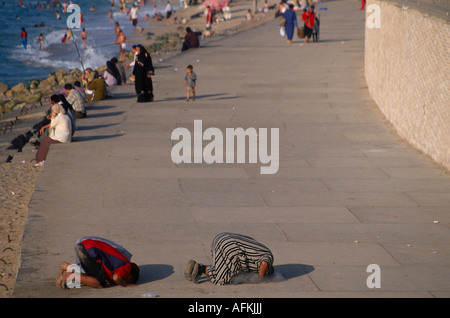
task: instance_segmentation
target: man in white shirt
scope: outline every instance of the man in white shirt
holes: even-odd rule
[[[49,130],[49,135],[45,137],[40,141],[40,145],[36,154],[35,159],[38,165],[42,165],[45,163],[49,149],[51,144],[56,143],[70,143],[72,139],[72,126],[71,121],[61,104],[60,98],[56,95],[52,95],[50,102],[51,108],[51,121],[48,126]]]
[[[167,25],[172,24],[174,23],[171,17],[173,12],[173,9],[171,3],[170,5],[170,1],[167,1],[167,4],[165,10],[167,22]]]
[[[139,9],[134,3],[132,7],[130,10],[130,18],[132,21],[133,26],[135,27],[137,26],[138,18],[138,13]]]

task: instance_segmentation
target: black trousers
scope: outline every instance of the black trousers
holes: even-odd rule
[[[85,272],[86,275],[96,278],[100,283],[104,287],[107,283],[105,270],[103,268],[102,264],[97,262],[94,258],[91,257],[83,245],[77,244],[76,248],[76,252],[81,266]]]
[[[186,41],[184,41],[182,45],[182,50],[181,50],[182,52],[187,50],[191,48],[190,42]]]

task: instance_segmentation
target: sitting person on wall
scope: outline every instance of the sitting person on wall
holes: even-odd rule
[[[106,84],[103,79],[101,79],[98,72],[97,71],[93,71],[92,73],[87,70],[86,69],[85,74],[82,75],[82,80],[86,82],[87,83],[86,88],[86,97],[87,101],[92,101],[90,100],[97,101],[102,100],[106,98]]]
[[[82,86],[80,82],[81,81],[75,81],[73,85],[74,89],[75,89],[79,92],[83,99],[83,101],[86,101],[86,95],[85,90]]]
[[[72,128],[72,137],[77,129],[76,123],[76,119],[75,112],[72,106],[67,100],[63,94],[58,94],[57,97],[59,97],[59,100],[58,100],[64,109],[71,122]]]
[[[37,162],[37,165],[42,165],[45,163],[49,149],[51,144],[56,143],[70,143],[72,139],[72,126],[70,118],[67,116],[63,106],[62,106],[61,102],[56,102],[58,96],[53,95],[50,102],[51,108],[51,120],[49,128],[49,135],[42,139],[35,158]]]
[[[78,119],[87,117],[86,111],[85,108],[85,102],[82,95],[81,95],[79,91],[74,88],[71,84],[66,84],[65,87],[64,86],[67,96],[67,100],[72,106],[74,110],[75,116]]]
[[[104,73],[103,77],[107,85],[110,86],[121,85],[121,79],[120,74],[117,68],[113,62],[109,61],[107,61],[106,65],[106,69]]]
[[[120,75],[120,78],[122,85],[128,85],[126,82],[126,72],[124,66],[120,63],[119,63],[117,58],[115,57],[113,57],[110,61],[114,64],[118,71]]]
[[[75,134],[76,126],[76,122],[75,113],[72,106],[66,99],[63,94],[53,94],[50,99],[50,103],[52,106],[55,102],[59,104],[64,108],[65,114],[69,117],[71,125],[71,135]],[[46,119],[43,121],[39,132],[39,136],[49,136],[49,130],[51,122],[52,115],[51,110],[51,106],[47,113]]]
[[[184,40],[182,47],[182,51],[185,51],[191,48],[198,48],[199,46],[199,36],[203,35],[202,34],[201,32],[194,32],[190,27],[186,27],[186,32]]]

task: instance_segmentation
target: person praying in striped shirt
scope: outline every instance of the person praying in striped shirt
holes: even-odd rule
[[[212,284],[219,285],[229,284],[236,275],[242,272],[257,272],[261,278],[273,273],[273,264],[274,258],[272,253],[268,247],[248,236],[234,233],[224,232],[217,235],[213,240],[211,246],[213,264],[208,266],[198,263],[191,259],[186,266],[185,275],[186,279],[195,283],[202,281],[201,277],[207,277]]]

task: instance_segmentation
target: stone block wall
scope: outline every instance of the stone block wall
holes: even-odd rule
[[[435,161],[450,170],[450,25],[445,21],[432,17],[410,8],[385,1],[368,0],[367,9],[371,3],[379,6],[379,28],[374,27],[374,23],[366,23],[365,36],[365,75],[369,91],[373,99],[386,117],[393,125],[401,137],[418,149],[432,157]],[[366,22],[373,21],[375,11],[366,11]]]

